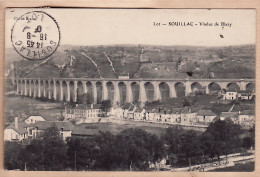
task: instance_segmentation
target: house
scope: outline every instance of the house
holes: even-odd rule
[[[230,118],[235,124],[238,120],[238,114],[240,113],[236,112],[222,112],[220,116],[220,120],[227,120],[225,119]]]
[[[136,108],[134,114],[134,120],[144,120],[145,116],[145,112],[146,112],[144,108]]]
[[[170,122],[171,116],[171,110],[169,109],[165,109],[161,111],[160,111],[159,115],[160,113],[160,121],[163,122]]]
[[[128,118],[128,112],[130,109],[131,107],[131,110],[133,109],[133,105],[134,107],[135,105],[131,103],[126,103],[121,107],[123,114],[123,118]],[[132,113],[133,111],[129,111]]]
[[[239,112],[238,119],[238,123],[243,126],[250,127],[252,127],[254,125],[255,117],[255,112],[252,110],[245,110],[241,112]]]
[[[241,98],[243,100],[251,100],[253,96],[253,95],[250,91],[244,90],[239,90],[237,93],[238,98]]]
[[[15,117],[15,122],[11,124],[7,127],[5,128],[4,133],[4,141],[22,141],[28,137],[28,133],[26,128],[27,124],[24,122],[19,122],[18,117]]]
[[[154,109],[147,109],[145,115],[145,120],[150,121],[157,121],[157,117],[158,117],[156,110],[157,109],[152,108]]]
[[[76,119],[94,118],[98,118],[102,114],[101,105],[102,104],[86,104],[88,105],[82,104],[76,104],[75,106],[73,105],[69,105],[65,106],[65,120]]]
[[[87,105],[81,104],[76,104],[75,108],[74,109],[74,118],[85,118],[86,116]]]
[[[229,100],[233,100],[237,99],[237,89],[231,88],[227,90],[223,97],[223,99]]]
[[[85,114],[86,118],[97,118],[101,116],[102,112],[101,108],[101,104],[88,104],[86,108],[86,112]]]
[[[100,133],[100,131],[96,129],[87,129],[83,127],[74,127],[74,128],[71,134],[72,137],[81,137],[92,138],[99,133]]]
[[[64,141],[67,137],[71,137],[72,132],[74,128],[74,126],[71,122],[53,121],[39,121],[34,124],[33,125],[32,135],[34,139],[35,138],[41,133],[53,125],[55,125],[59,131],[60,134]]]
[[[134,113],[136,109],[136,106],[135,105],[131,105],[127,113],[127,118],[132,119],[134,119]]]
[[[65,111],[64,116],[65,114],[65,120],[74,119],[75,119],[74,108],[76,107],[73,105],[69,104],[65,106]]]
[[[184,108],[181,112],[181,124],[190,124],[194,122],[196,122],[196,114],[197,114],[193,109],[189,108]]]
[[[124,110],[121,108],[114,108],[113,111],[114,116],[118,118],[122,118],[124,114]]]
[[[217,115],[210,110],[200,110],[197,112],[196,119],[197,117],[197,122],[204,123],[209,123],[213,121],[213,120],[216,116]]]
[[[29,124],[33,124],[37,122],[38,121],[46,121],[46,119],[41,116],[29,116],[26,120],[25,118],[25,123]]]
[[[183,109],[179,108],[172,108],[171,111],[170,119],[170,123],[181,123],[181,110]]]

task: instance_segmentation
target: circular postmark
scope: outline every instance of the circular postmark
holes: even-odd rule
[[[46,13],[41,11],[33,11],[25,14],[18,18],[17,19],[12,29],[11,36],[12,45],[17,52],[23,57],[27,59],[34,60],[41,60],[46,58],[52,55],[56,50],[59,45],[60,39],[60,32],[59,27],[57,23],[53,17]]]

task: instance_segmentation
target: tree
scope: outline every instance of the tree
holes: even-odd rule
[[[169,154],[168,157],[169,164],[173,167],[177,164],[178,160],[178,156],[175,154]]]
[[[4,143],[4,168],[10,170],[19,169],[23,169],[24,165],[24,164],[21,158],[21,153],[23,149],[22,148],[21,144],[20,144],[17,142],[8,142],[8,141]]]
[[[187,98],[185,97],[183,101],[183,107],[187,107],[192,105],[191,104]]]
[[[58,117],[57,116],[58,121],[64,121],[65,118],[62,111],[61,111]]]
[[[122,169],[123,170],[125,169],[124,162],[126,159],[126,157],[124,153],[123,154],[123,149],[119,148],[118,143],[118,142],[115,135],[114,135],[109,132],[102,132],[96,136],[95,140],[97,149],[96,156],[96,169],[101,170],[118,170]]]
[[[150,148],[148,148],[148,149],[150,153],[150,162],[153,162],[151,163],[156,164],[158,162],[159,162],[165,158],[166,154],[166,148],[165,148],[163,140],[158,138],[157,136],[153,135],[149,135],[149,141],[148,139],[147,143]]]
[[[25,161],[29,170],[64,170],[65,163],[66,159],[66,146],[55,124],[53,124],[48,128],[28,145],[25,149],[24,155],[25,159]]]
[[[106,117],[107,115],[107,113],[111,108],[112,107],[111,102],[110,100],[103,100],[101,103],[101,109],[103,113],[104,111],[105,115]]]
[[[133,170],[147,170],[149,167],[149,163],[151,162],[153,163],[158,162],[163,158],[165,154],[165,150],[162,141],[160,141],[157,137],[152,135],[141,129],[135,128],[137,129],[129,129],[123,130],[119,135],[118,134],[116,139],[118,148],[121,152],[119,153],[123,154],[121,161],[121,165],[122,163],[126,169]]]
[[[223,154],[226,155],[226,160],[228,160],[227,157],[228,154],[235,152],[241,147],[241,140],[239,136],[242,132],[240,126],[236,124],[235,124],[231,121],[233,120],[227,119],[223,121],[219,119],[217,119],[213,122],[212,122],[202,136],[201,139],[204,151],[204,154],[206,154],[212,157],[217,156],[219,160],[219,156]]]
[[[67,165],[70,169],[79,170],[85,170],[94,169],[95,167],[95,156],[99,153],[97,153],[95,148],[95,144],[94,140],[88,138],[80,137],[70,137],[66,139],[67,145]]]
[[[198,133],[192,130],[190,130],[181,135],[180,148],[182,153],[184,153],[189,162],[189,166],[191,167],[192,159],[192,157],[200,156],[201,154],[201,148]]]
[[[180,146],[179,146],[181,138],[181,135],[184,134],[184,129],[179,126],[174,126],[167,128],[165,133],[162,137],[162,138],[167,145],[169,145],[168,152],[168,154],[178,154],[180,151]]]
[[[90,93],[84,93],[82,96],[82,97],[83,102],[82,100],[83,104],[92,104],[93,102],[92,98]]]

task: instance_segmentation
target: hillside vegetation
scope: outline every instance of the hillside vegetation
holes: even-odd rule
[[[181,46],[155,46],[133,45],[119,45],[97,46],[60,46],[53,56],[45,60],[34,61],[23,59],[12,49],[6,49],[6,73],[9,69],[9,74],[18,77],[31,77],[44,78],[48,77],[53,78],[63,77],[70,78],[78,77],[99,78],[116,78],[122,75],[128,75],[132,78],[207,78],[211,77],[220,78],[255,78],[255,45],[232,46],[226,47],[203,47]]]

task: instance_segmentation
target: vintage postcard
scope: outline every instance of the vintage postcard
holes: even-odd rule
[[[5,13],[5,59],[4,124],[4,169],[24,171],[106,171],[195,172],[253,172],[255,168],[255,89],[256,43],[256,9],[139,9],[43,8],[6,8]]]

